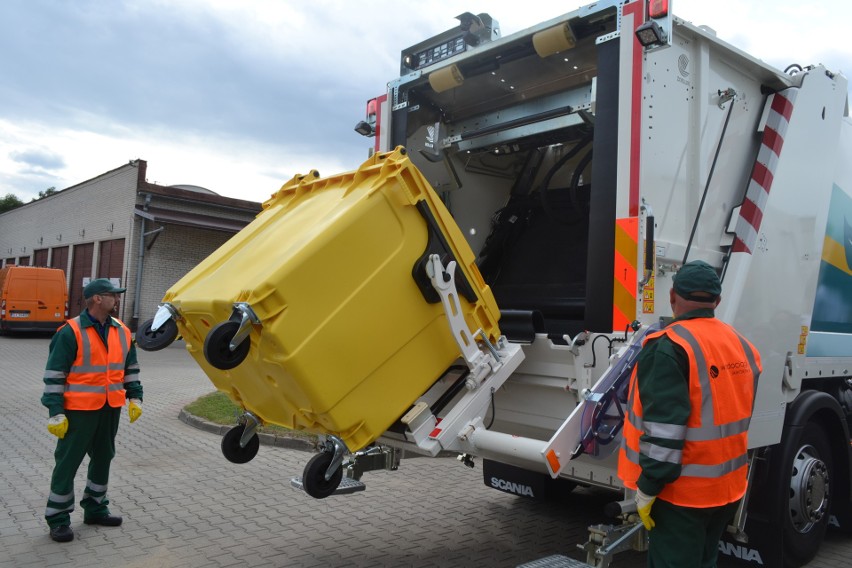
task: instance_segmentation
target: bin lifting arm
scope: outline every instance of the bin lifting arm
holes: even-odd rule
[[[477,388],[483,380],[502,366],[502,362],[496,347],[492,345],[484,331],[480,329],[472,335],[462,314],[454,277],[457,261],[451,261],[445,269],[438,254],[431,254],[426,267],[427,273],[433,286],[440,296],[452,333],[470,370],[466,385],[469,390]],[[477,335],[481,338],[488,351],[481,350],[475,338]]]

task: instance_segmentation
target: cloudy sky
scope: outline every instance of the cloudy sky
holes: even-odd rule
[[[11,192],[26,202],[51,185],[61,190],[138,158],[148,160],[148,181],[166,185],[195,183],[227,196],[262,201],[295,174],[318,169],[323,176],[354,169],[365,159],[370,142],[352,130],[364,116],[366,100],[383,92],[387,82],[397,76],[399,51],[456,25],[456,14],[487,12],[499,22],[504,37],[589,2],[477,0],[404,2],[383,0],[0,0],[0,186],[0,198]],[[719,37],[782,69],[791,63],[823,63],[830,69],[852,75],[852,44],[849,40],[852,2],[841,0],[806,3],[796,0],[672,0],[676,15],[714,28]]]

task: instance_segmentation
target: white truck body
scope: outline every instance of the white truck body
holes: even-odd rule
[[[731,544],[722,550],[761,565],[799,565],[814,555],[828,523],[850,524],[849,419],[852,415],[852,126],[848,113],[846,78],[819,65],[784,73],[718,39],[712,31],[666,14],[654,21],[668,36],[658,45],[642,48],[633,32],[647,21],[644,2],[609,1],[594,3],[504,38],[488,14],[459,16],[462,25],[403,51],[400,77],[388,83],[388,93],[371,102],[365,135],[374,135],[376,152],[403,146],[445,202],[481,261],[480,267],[506,317],[509,339],[522,347],[523,359],[497,390],[482,420],[451,442],[389,433],[379,442],[425,453],[460,449],[487,458],[486,485],[528,496],[546,485],[526,480],[526,472],[557,475],[570,481],[621,489],[616,473],[617,439],[595,455],[572,456],[583,433],[578,416],[597,382],[639,336],[633,333],[672,315],[668,297],[672,277],[685,260],[703,259],[717,268],[723,280],[722,302],[716,314],[754,342],[764,362],[749,434],[754,490],[741,520],[750,539],[745,554]],[[814,428],[827,443],[813,442]]]

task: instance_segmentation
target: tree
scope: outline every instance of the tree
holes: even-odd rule
[[[0,213],[4,213],[11,210],[21,206],[24,204],[15,194],[9,193],[4,197],[0,198]]]
[[[43,191],[39,191],[38,196],[38,198],[32,198],[31,201],[35,201],[41,199],[54,194],[58,190],[56,190],[55,186],[52,186]]]

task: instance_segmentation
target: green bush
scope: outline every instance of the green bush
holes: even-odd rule
[[[242,411],[224,392],[218,391],[200,397],[183,408],[187,413],[212,423],[226,425],[236,424]],[[279,435],[314,437],[311,435],[296,431],[273,424],[258,427],[258,431]]]

